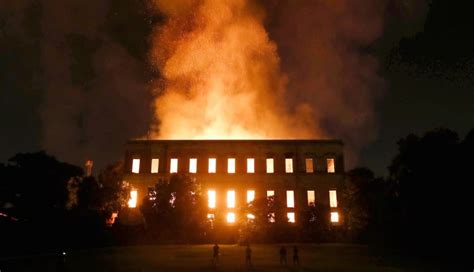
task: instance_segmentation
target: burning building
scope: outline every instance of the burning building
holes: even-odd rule
[[[329,216],[334,224],[339,222],[338,195],[343,183],[344,171],[343,142],[339,140],[131,140],[126,144],[125,161],[125,180],[131,184],[132,188],[129,203],[129,208],[138,208],[141,200],[148,195],[148,188],[153,187],[160,178],[166,178],[175,173],[186,173],[195,177],[200,184],[208,203],[208,217],[218,222],[233,223],[242,219],[245,215],[238,214],[239,208],[258,198],[276,196],[285,203],[287,218],[290,223],[298,222],[298,209],[318,202],[325,204],[331,208]]]

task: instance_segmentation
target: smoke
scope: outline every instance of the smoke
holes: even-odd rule
[[[16,21],[10,21],[8,27],[13,26],[25,42],[33,39],[24,22],[36,18],[32,24],[37,26],[33,36],[37,38],[34,45],[37,50],[29,60],[32,64],[37,58],[39,67],[35,75],[37,79],[32,87],[41,91],[41,102],[37,109],[41,122],[41,147],[62,160],[82,165],[86,159],[92,159],[99,168],[120,158],[123,153],[123,145],[129,138],[144,135],[148,129],[150,117],[150,96],[144,71],[145,64],[130,54],[129,50],[112,38],[106,31],[110,18],[110,1],[68,1],[56,0],[26,1],[5,1],[15,3],[4,7],[11,12],[15,12]]]
[[[169,139],[184,138],[218,139],[277,138],[305,138],[323,135],[312,118],[312,109],[303,101],[290,109],[284,100],[292,94],[286,91],[287,78],[280,70],[280,61],[275,43],[270,40],[263,24],[263,10],[246,0],[222,1],[155,1],[156,6],[167,16],[167,23],[155,29],[151,57],[152,63],[162,74],[163,83],[156,88],[158,96],[155,103],[157,123],[151,128],[151,136]]]
[[[372,44],[382,35],[386,5],[386,1],[375,0],[353,1],[349,0],[327,1],[279,1],[273,8],[273,16],[269,27],[273,37],[279,46],[280,53],[284,57],[282,65],[289,78],[289,88],[294,95],[288,96],[288,103],[295,104],[306,101],[313,110],[314,119],[327,135],[341,139],[345,142],[349,166],[355,163],[358,152],[362,147],[376,138],[377,123],[376,118],[376,103],[385,91],[384,81],[379,74],[379,63],[371,48]]]
[[[162,138],[339,138],[346,143],[349,165],[354,164],[360,149],[375,139],[377,133],[376,104],[385,92],[385,84],[379,73],[380,67],[372,46],[382,35],[387,13],[400,10],[400,15],[410,19],[415,6],[411,1],[387,1],[371,0],[357,1],[343,0],[291,1],[287,0],[263,1],[260,6],[249,0],[201,0],[164,1],[156,0],[154,5],[167,16],[166,24],[155,29],[151,59],[156,68],[162,72],[162,81],[156,86],[155,117],[157,121],[151,130],[152,136]]]

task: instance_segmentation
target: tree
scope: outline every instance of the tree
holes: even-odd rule
[[[393,160],[389,168],[390,175],[389,179],[396,184],[400,202],[400,237],[405,249],[424,255],[437,256],[451,254],[457,250],[456,241],[463,240],[470,231],[466,229],[465,217],[468,212],[468,196],[465,183],[473,180],[467,180],[473,161],[466,152],[471,133],[461,145],[459,142],[459,138],[456,132],[446,129],[437,129],[428,132],[421,137],[411,134],[399,141],[399,152]]]
[[[155,186],[153,198],[148,197],[144,199],[142,207],[142,212],[149,227],[161,233],[163,238],[167,238],[177,241],[194,241],[202,238],[206,225],[206,215],[205,202],[201,194],[201,190],[200,185],[195,178],[184,174],[174,174],[168,179],[160,179]]]

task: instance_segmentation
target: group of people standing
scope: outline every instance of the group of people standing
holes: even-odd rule
[[[251,249],[249,244],[247,244],[245,252],[245,263],[247,267],[252,267],[252,249]],[[216,243],[213,247],[213,261],[212,259],[213,266],[217,266],[219,262],[220,249],[218,245]],[[285,246],[282,246],[279,251],[280,259],[280,264],[286,266],[287,264],[287,250]],[[298,247],[294,245],[293,250],[293,264],[295,265],[299,265],[299,258]]]
[[[280,264],[283,265],[287,265],[287,250],[285,246],[282,246],[280,249]],[[297,246],[294,246],[293,249],[293,264],[295,265],[299,265],[299,255]]]

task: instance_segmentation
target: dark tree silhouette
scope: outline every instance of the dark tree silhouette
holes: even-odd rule
[[[201,195],[200,185],[195,178],[182,174],[174,174],[168,179],[162,179],[158,181],[153,191],[154,198],[145,197],[141,210],[144,216],[148,226],[151,231],[159,231],[161,239],[187,242],[201,239],[206,227],[206,210],[205,201]]]

